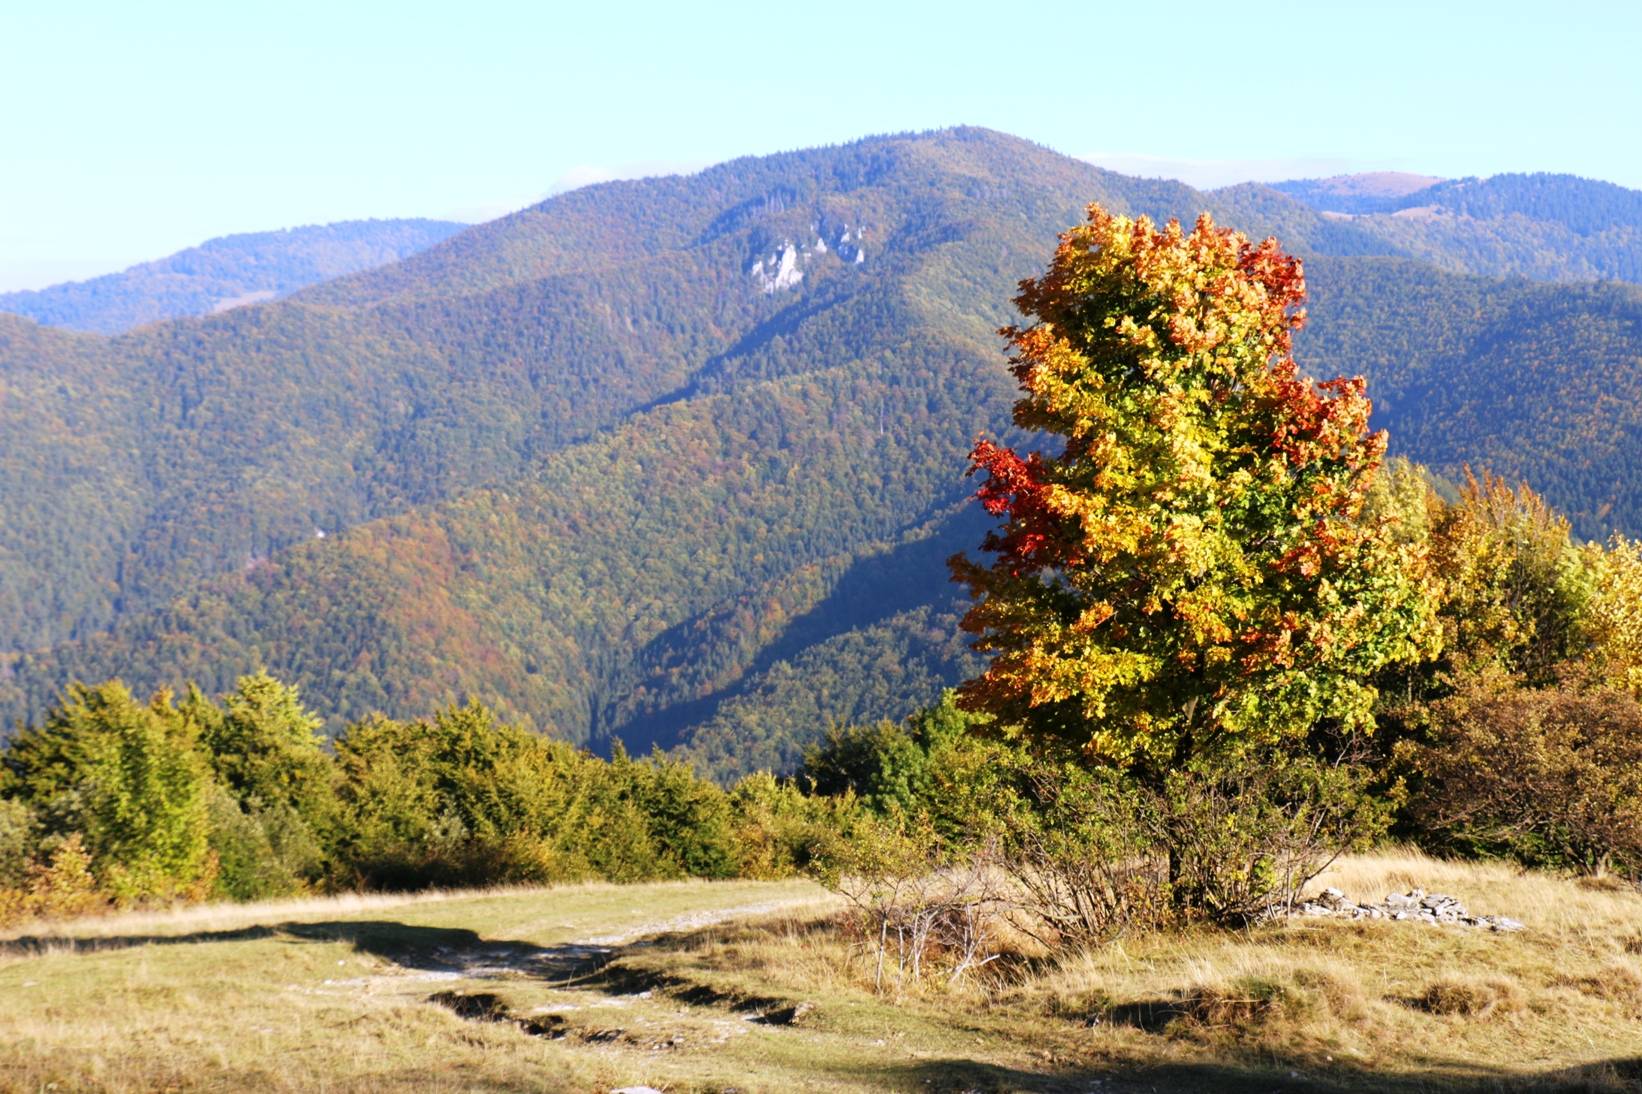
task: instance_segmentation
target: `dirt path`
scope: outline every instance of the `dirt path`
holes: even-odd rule
[[[784,900],[768,901],[732,907],[685,914],[662,920],[638,924],[618,933],[591,937],[578,940],[572,945],[599,946],[615,946],[628,944],[652,936],[706,928],[739,919],[771,914],[819,904],[814,896],[806,896]]]
[[[614,933],[593,935],[549,945],[481,942],[471,947],[439,947],[392,957],[393,967],[371,975],[323,980],[322,990],[374,994],[413,983],[479,981],[526,978],[569,986],[575,981],[599,970],[615,958],[619,947],[631,946],[659,936],[703,929],[738,920],[819,905],[813,894],[788,899],[770,900],[700,911],[634,924]]]
[[[772,998],[747,999],[719,995],[701,987],[678,999],[665,998],[676,985],[671,979],[611,967],[624,952],[657,943],[679,932],[695,931],[734,921],[819,906],[814,895],[698,911],[631,925],[622,931],[536,948],[477,947],[466,951],[441,951],[431,956],[446,967],[419,971],[406,968],[382,975],[327,982],[329,990],[370,994],[383,990],[400,991],[407,983],[440,980],[456,982],[424,999],[469,1021],[510,1024],[528,1035],[556,1039],[572,1036],[594,1044],[618,1040],[661,1051],[685,1044],[720,1044],[749,1032],[753,1025],[789,1025],[810,1011],[811,1004]],[[548,997],[515,1009],[502,983],[526,981],[548,990]],[[685,1000],[695,1006],[678,1009]]]

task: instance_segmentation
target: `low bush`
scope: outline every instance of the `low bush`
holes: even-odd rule
[[[1274,754],[1252,753],[1171,772],[1158,785],[1073,762],[1033,768],[1030,801],[1014,815],[1005,858],[1027,911],[1055,944],[1089,945],[1132,931],[1199,919],[1229,926],[1248,922],[1295,901],[1303,887],[1343,850],[1368,843],[1384,831],[1390,811],[1368,792],[1371,773],[1363,767]]]
[[[1006,827],[1003,864],[1014,883],[1025,931],[1045,946],[1090,946],[1129,932],[1161,927],[1173,917],[1169,897],[1167,854],[1159,854],[1144,816],[1145,800],[1116,773],[1093,770],[1076,763],[1032,767],[1028,795],[1013,812]]]
[[[835,880],[840,850],[859,838],[859,832],[870,816],[851,791],[828,797],[805,792],[794,780],[778,778],[767,772],[744,777],[729,792],[738,874],[746,878],[775,879],[807,874],[827,880]]]
[[[77,833],[59,842],[46,859],[27,863],[23,870],[22,884],[0,889],[0,923],[42,918],[64,918],[89,914],[109,907],[110,899],[100,888],[92,870],[92,860]]]
[[[1168,855],[1171,903],[1179,914],[1223,924],[1241,924],[1260,917],[1276,906],[1291,907],[1304,887],[1344,850],[1365,847],[1384,834],[1390,819],[1389,803],[1371,792],[1373,773],[1366,766],[1262,749],[1168,773],[1160,788],[1139,787],[1135,792],[1144,804],[1140,814],[1156,853]]]
[[[860,835],[852,851],[862,884],[883,884],[898,892],[919,869],[930,875],[989,846],[992,864],[1009,878],[1007,897],[1017,927],[1047,947],[1077,947],[1185,921],[1244,924],[1296,899],[1301,889],[1341,851],[1366,844],[1385,832],[1390,816],[1390,801],[1371,792],[1375,775],[1367,766],[1272,748],[1204,755],[1190,765],[1150,779],[1073,756],[1037,757],[955,706],[950,697],[902,725],[836,729],[805,761],[821,789],[852,792],[880,823]],[[909,840],[908,831],[917,831],[904,864],[891,851]]]
[[[1560,688],[1522,688],[1500,674],[1481,676],[1433,707],[1432,741],[1413,749],[1413,765],[1420,778],[1410,811],[1426,842],[1465,854],[1507,855],[1531,865],[1572,868],[1598,873],[1613,870],[1633,879],[1642,877],[1642,705],[1629,693],[1609,688],[1582,692]]]
[[[869,959],[874,990],[900,992],[936,977],[950,985],[985,968],[1001,954],[1001,940],[1016,903],[992,842],[955,852],[938,840],[927,817],[908,822],[898,816],[889,820],[863,823],[852,838],[835,849],[827,868],[831,885],[849,902],[848,924]]]

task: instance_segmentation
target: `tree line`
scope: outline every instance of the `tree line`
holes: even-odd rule
[[[57,914],[154,901],[264,898],[308,892],[586,880],[632,881],[676,877],[785,876],[806,863],[810,844],[845,804],[812,797],[769,775],[751,776],[726,789],[697,776],[686,764],[657,755],[635,760],[619,748],[610,760],[502,721],[476,701],[409,722],[375,716],[356,722],[330,744],[292,686],[256,672],[216,699],[195,688],[138,699],[120,682],[72,686],[45,719],[13,736],[0,756],[0,916]]]

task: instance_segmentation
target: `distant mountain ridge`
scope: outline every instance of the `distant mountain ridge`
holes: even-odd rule
[[[1316,180],[1292,180],[1261,187],[1292,199],[1328,217],[1340,218],[1393,253],[1417,258],[1452,272],[1499,276],[1518,275],[1537,280],[1621,280],[1642,283],[1642,191],[1566,174],[1503,174],[1486,178],[1430,179],[1421,187],[1422,176],[1377,173]]]
[[[1355,214],[1393,210],[1400,199],[1446,181],[1440,177],[1398,172],[1366,172],[1315,179],[1300,179],[1269,183],[1270,187],[1297,199],[1320,212],[1334,212]]]
[[[376,709],[409,715],[471,694],[569,740],[677,748],[720,774],[790,764],[829,722],[900,715],[972,667],[942,559],[980,539],[963,458],[976,433],[1009,434],[1013,389],[997,334],[1019,279],[1041,271],[1056,237],[1093,199],[1121,212],[1192,218],[1200,211],[1306,254],[1314,298],[1300,359],[1315,374],[1366,373],[1396,451],[1452,471],[1469,459],[1532,478],[1591,535],[1613,526],[1642,532],[1642,477],[1642,287],[1547,285],[1443,272],[1353,217],[1328,216],[1269,186],[1202,193],[1175,182],[1126,178],[991,130],[959,128],[730,162],[690,176],[589,186],[461,233],[403,261],[313,286],[265,306],[160,324],[112,341],[0,318],[0,652],[0,719],[37,714],[67,679],[121,676],[140,689],[192,678],[215,690],[259,664],[297,683],[333,725]]]
[[[209,314],[283,296],[310,285],[408,257],[468,227],[461,223],[425,219],[371,219],[219,237],[167,257],[99,277],[32,290],[0,294],[0,311],[21,315],[41,324],[103,334],[116,334],[151,322]]]

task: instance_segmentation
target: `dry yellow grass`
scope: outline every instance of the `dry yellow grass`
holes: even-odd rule
[[[464,904],[495,899],[528,901],[551,893],[557,900],[574,894],[607,893],[619,896],[633,892],[634,887],[596,881],[548,887],[538,886],[501,886],[455,890],[433,890],[411,893],[357,893],[293,898],[249,904],[224,902],[125,911],[73,919],[16,923],[0,929],[0,943],[23,937],[84,939],[140,933],[181,934],[193,932],[227,930],[270,921],[307,921],[356,916],[379,909],[401,909],[455,901]],[[708,883],[691,880],[646,885],[648,891],[660,893],[705,891]]]
[[[62,925],[0,958],[0,1087],[92,1089],[601,1090],[642,1083],[667,1091],[706,1090],[1634,1090],[1642,1056],[1642,896],[1502,866],[1453,863],[1397,852],[1344,860],[1320,880],[1363,900],[1415,886],[1456,894],[1474,911],[1511,915],[1528,925],[1520,935],[1409,923],[1300,920],[1249,930],[1136,937],[1052,964],[1025,954],[988,966],[988,979],[914,985],[875,995],[865,954],[837,925],[835,902],[803,882],[573,887],[208,909]],[[575,944],[602,938],[610,955]]]
[[[497,887],[483,890],[433,890],[411,894],[348,894],[294,898],[250,904],[222,902],[161,908],[148,908],[68,919],[23,921],[0,928],[0,943],[22,937],[36,938],[55,937],[80,939],[151,932],[174,934],[228,929],[269,920],[320,919],[381,909],[468,899],[480,895],[529,894],[531,887]]]

